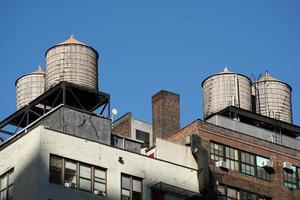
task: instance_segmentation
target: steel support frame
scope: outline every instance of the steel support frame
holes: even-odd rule
[[[57,106],[61,104],[71,106],[68,104],[76,102],[80,109],[92,112],[101,107],[100,115],[102,115],[107,108],[107,115],[104,117],[111,118],[110,109],[110,96],[109,94],[93,90],[80,86],[67,82],[61,82],[55,86],[44,93],[32,101],[27,105],[17,111],[0,122],[0,133],[10,135],[14,135],[20,128],[24,128],[37,119],[50,111]],[[94,97],[94,98],[90,100],[88,107],[84,106],[84,103],[79,99],[77,94],[74,91],[75,88],[82,96],[88,97],[90,95]],[[17,127],[13,133],[2,129],[9,125]],[[79,108],[73,105],[70,107]]]

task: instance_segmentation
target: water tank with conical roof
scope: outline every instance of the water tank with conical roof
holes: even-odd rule
[[[237,73],[231,72],[225,67],[224,71],[213,75],[206,78],[202,83],[203,93],[204,111],[203,109],[204,115],[204,119],[211,115],[216,113],[229,106],[236,106],[246,110],[252,111],[251,90],[251,80],[247,76]]]
[[[266,72],[265,75],[255,82],[252,86],[252,93],[256,98],[256,113],[273,118],[290,123],[292,123],[292,112],[291,95],[292,89],[290,85],[281,81],[270,76],[268,72]]]
[[[39,66],[37,71],[24,75],[17,79],[15,84],[16,88],[16,106],[17,110],[21,108],[26,105],[39,96],[44,93],[45,87],[45,72],[41,70],[43,69]]]
[[[75,38],[72,34],[69,39],[63,42],[48,49],[45,56],[46,58],[46,91],[60,82],[65,81],[69,82],[95,90],[98,90],[98,54],[96,50],[89,46],[75,39]]]

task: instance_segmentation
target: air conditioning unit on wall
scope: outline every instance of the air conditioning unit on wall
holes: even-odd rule
[[[218,161],[215,163],[216,167],[227,169],[229,169],[229,163],[225,161]]]
[[[262,162],[262,167],[267,168],[273,168],[273,162],[269,160],[266,160]]]
[[[65,187],[72,188],[76,188],[76,184],[71,182],[65,182]]]
[[[97,195],[101,196],[105,196],[103,191],[95,190],[94,189],[94,194]]]
[[[286,162],[283,163],[283,168],[286,170],[293,170],[292,165],[293,167],[292,163]]]

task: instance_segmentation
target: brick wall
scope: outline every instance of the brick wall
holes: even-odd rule
[[[128,113],[118,119],[113,123],[112,132],[115,133],[128,137],[132,136],[131,135],[131,125],[132,113]]]
[[[154,138],[159,137],[165,137],[174,132],[178,131],[180,128],[180,120],[179,95],[174,93],[163,90],[159,91],[159,92],[152,96],[152,116],[153,132],[153,136]]]
[[[225,171],[219,168],[215,167],[214,162],[210,160],[210,169],[213,175],[214,180],[226,185],[269,197],[275,200],[293,200],[300,199],[300,190],[297,189],[293,190],[283,186],[283,162],[290,162],[299,167],[300,167],[300,152],[296,150],[290,149],[282,146],[240,133],[233,131],[204,122],[200,120],[197,120],[169,137],[170,141],[181,143],[185,141],[186,136],[193,133],[197,133],[202,139],[202,144],[207,151],[210,152],[210,141],[212,141],[226,145],[261,156],[270,158],[273,162],[274,173],[272,173],[271,181],[264,180],[259,178],[243,174],[240,172],[236,172],[231,170]]]

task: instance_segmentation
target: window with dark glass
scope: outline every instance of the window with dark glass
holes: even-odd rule
[[[297,175],[296,173],[297,171],[295,166],[292,166],[292,170],[284,170],[284,185],[290,188],[296,189],[297,187]]]
[[[241,152],[241,172],[245,174],[255,176],[255,156],[252,154],[245,152]]]
[[[13,194],[14,178],[14,173],[13,175],[14,170],[12,169],[10,170],[4,174],[0,176],[0,200],[11,200],[13,198]]]
[[[145,147],[149,147],[150,145],[150,136],[148,135],[151,135],[147,132],[142,131],[140,130],[136,130],[136,139],[144,141],[143,146],[142,144],[143,149]]]
[[[225,159],[229,164],[229,169],[236,171],[239,171],[239,161],[238,150],[230,147],[228,147],[226,145],[225,150]]]
[[[52,156],[50,159],[50,170],[49,181],[52,183],[58,184],[62,184],[62,175],[63,163],[63,159],[58,157]]]
[[[122,174],[121,179],[121,199],[124,200],[142,200],[142,179],[128,175]]]
[[[241,190],[240,193],[240,199],[243,200],[257,200],[258,199],[258,195],[256,194]]]
[[[253,193],[243,190],[236,188],[231,187],[227,185],[218,185],[217,188],[217,194],[218,200],[270,200],[270,198],[257,194]]]
[[[58,156],[50,155],[50,165],[49,182],[56,184],[63,185],[70,188],[83,190],[89,192],[96,194],[94,195],[106,196],[106,170],[99,167],[94,166],[69,159],[63,158]]]
[[[210,143],[211,147],[210,149],[211,159],[215,161],[220,161],[224,160],[224,145],[219,144],[215,143],[210,142],[212,143]]]
[[[256,156],[256,160],[257,172],[257,177],[267,180],[271,180],[271,177],[270,170],[269,170],[265,168],[264,169],[263,163],[265,163],[270,160],[267,158],[265,158],[260,156]]]

